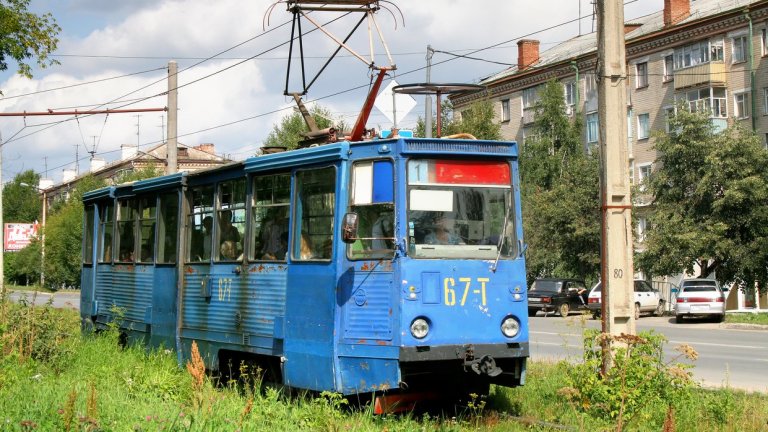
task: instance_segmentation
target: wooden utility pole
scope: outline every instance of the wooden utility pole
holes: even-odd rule
[[[602,331],[611,335],[635,334],[633,287],[633,248],[630,185],[628,175],[627,93],[628,81],[625,51],[623,0],[598,0],[598,106],[600,123],[602,232],[601,246],[602,314]],[[610,368],[610,356],[604,355],[604,368]],[[611,346],[603,346],[607,350]]]
[[[170,61],[168,64],[168,128],[167,151],[167,159],[166,174],[172,174],[177,172],[177,119],[178,111],[177,80],[178,70],[176,61]]]

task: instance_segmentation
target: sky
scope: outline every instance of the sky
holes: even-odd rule
[[[3,112],[84,111],[91,109],[166,108],[167,66],[170,59],[178,62],[178,140],[186,146],[213,142],[217,153],[239,161],[255,154],[275,124],[293,112],[294,99],[284,96],[287,73],[290,69],[289,92],[302,90],[299,62],[295,53],[289,70],[288,55],[292,16],[283,3],[261,0],[137,0],[123,1],[85,0],[31,0],[30,9],[36,13],[51,12],[62,29],[58,48],[52,57],[61,64],[33,71],[33,79],[17,76],[15,63],[0,75],[0,108]],[[517,62],[517,41],[522,38],[539,40],[542,52],[568,39],[594,30],[591,0],[401,0],[382,2],[376,20],[396,67],[393,78],[400,84],[426,82],[426,53],[428,44],[436,51],[432,58],[431,81],[443,83],[474,83]],[[132,146],[144,151],[162,142],[167,136],[165,112],[102,115],[4,117],[0,123],[2,139],[2,181],[7,181],[29,168],[58,183],[65,168],[87,172],[91,156],[112,162],[120,158],[122,148]],[[305,98],[309,105],[317,103],[331,111],[336,119],[352,125],[364,101],[371,76],[367,64],[342,50],[311,86]],[[332,39],[316,30],[304,38],[306,81],[310,81],[336,47]],[[360,18],[360,14],[340,18],[338,13],[312,13],[314,19],[322,24],[338,18],[326,27],[338,37],[344,38]],[[663,0],[625,0],[625,20],[663,10]],[[358,54],[371,57],[367,26],[364,22],[348,42]],[[416,107],[397,122],[400,128],[414,128],[418,117],[424,117],[424,96],[416,96]],[[385,66],[391,64],[374,28],[373,48],[375,64]],[[368,128],[389,129],[393,124],[375,107],[368,121]],[[315,28],[307,21],[302,21],[303,32]]]

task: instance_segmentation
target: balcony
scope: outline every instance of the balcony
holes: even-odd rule
[[[709,62],[681,69],[675,70],[674,75],[674,84],[675,90],[682,89],[690,87],[708,85],[725,85],[727,81],[726,76],[726,68],[724,62]]]

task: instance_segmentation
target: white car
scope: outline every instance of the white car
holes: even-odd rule
[[[658,290],[654,289],[648,281],[637,279],[634,282],[634,315],[635,319],[639,319],[641,313],[651,313],[656,316],[661,316],[664,311],[664,301],[660,296]],[[593,318],[597,319],[601,313],[601,282],[598,282],[591,290],[588,297],[587,307],[592,312]]]
[[[690,279],[682,281],[676,300],[675,305],[676,323],[682,322],[684,317],[701,316],[706,316],[713,317],[719,322],[723,322],[725,315],[725,296],[717,281],[710,279]]]

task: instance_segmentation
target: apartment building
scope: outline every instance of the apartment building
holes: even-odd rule
[[[768,147],[768,0],[664,0],[664,9],[625,23],[625,34],[627,69],[628,173],[632,182],[638,184],[653,171],[656,158],[651,131],[667,129],[667,119],[679,102],[687,103],[692,110],[708,112],[714,125],[720,129],[739,121],[760,134]],[[506,69],[481,81],[488,89],[483,93],[459,96],[451,98],[458,113],[479,98],[490,98],[497,105],[497,115],[502,125],[502,137],[524,144],[533,122],[533,109],[540,86],[553,78],[562,83],[569,116],[579,111],[585,118],[584,146],[598,145],[599,127],[597,108],[597,36],[593,33],[575,37],[543,52],[539,51],[539,40],[519,40],[517,66]],[[637,247],[641,249],[646,222],[641,193],[635,201],[638,206]]]

